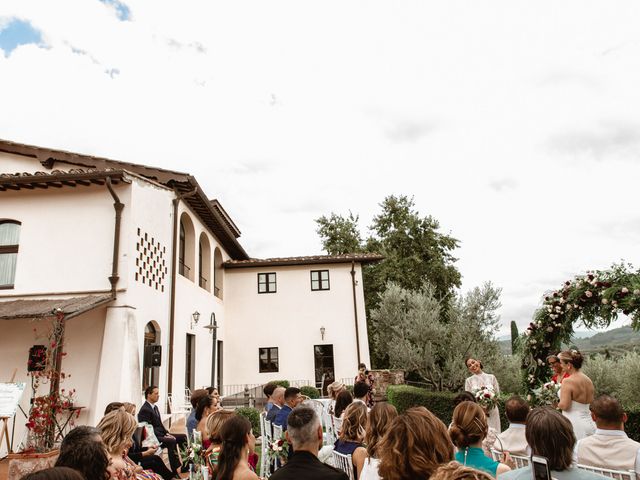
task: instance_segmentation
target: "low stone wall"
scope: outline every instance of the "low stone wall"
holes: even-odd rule
[[[374,379],[374,401],[386,401],[387,397],[387,388],[391,385],[401,385],[405,383],[404,378],[404,371],[400,370],[371,370],[371,373]]]

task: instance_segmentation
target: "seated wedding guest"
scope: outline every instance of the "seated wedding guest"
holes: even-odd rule
[[[197,389],[192,392],[190,399],[190,402],[192,406],[191,412],[187,418],[186,423],[187,434],[191,439],[193,435],[193,431],[197,428],[198,422],[196,418],[196,410],[200,399],[208,395],[207,390],[205,389]]]
[[[142,443],[143,439],[143,427],[137,427],[132,439],[133,445],[129,448],[127,455],[136,465],[140,465],[145,470],[150,470],[160,476],[165,480],[171,480],[175,476],[164,462],[161,456],[157,455],[158,446],[143,447]],[[133,403],[123,402],[123,407],[127,413],[131,414],[135,418],[136,407]],[[141,431],[137,432],[139,428]]]
[[[115,473],[112,472],[112,476],[119,480],[161,480],[161,477],[149,470],[145,470],[131,461],[127,456],[127,452],[133,443],[132,436],[137,427],[137,422],[134,416],[126,412],[123,407],[110,412],[102,418],[97,427],[101,431],[101,436],[111,459],[111,468]]]
[[[573,466],[573,455],[576,439],[570,420],[551,407],[539,407],[532,410],[527,417],[527,423],[525,431],[527,440],[533,455],[542,456],[547,459],[552,478],[559,480],[603,480],[607,478],[588,471],[578,469]],[[501,474],[499,480],[530,480],[532,476],[531,464],[529,466]]]
[[[491,457],[491,450],[497,448],[496,443],[497,433],[495,429],[489,426],[488,431],[486,436],[482,442],[482,448],[484,452],[487,456]],[[475,397],[472,393],[467,391],[463,391],[456,395],[453,400],[453,406],[454,408],[461,403],[465,401],[470,401],[477,404]],[[455,450],[457,453],[457,446]],[[452,425],[450,423],[449,427]]]
[[[391,423],[385,435],[376,450],[380,461],[378,469],[379,476],[385,480],[407,480],[428,479],[439,466],[452,460],[454,455],[453,447],[448,437],[446,427],[443,422],[424,407],[414,407],[397,416]]]
[[[319,417],[313,409],[303,406],[299,406],[292,411],[288,418],[288,427],[286,433],[286,438],[292,446],[294,452],[285,465],[278,469],[269,478],[273,480],[348,480],[348,476],[344,472],[323,463],[318,458],[318,452],[323,443],[323,431]]]
[[[338,381],[334,381],[334,382],[327,386],[327,392],[331,400],[329,404],[328,411],[330,415],[335,415],[335,405],[338,394],[342,392],[345,388],[344,384]]]
[[[341,419],[343,411],[353,402],[353,398],[351,394],[348,390],[344,390],[338,395],[336,399],[335,410],[334,409],[335,414],[334,416]]]
[[[208,461],[209,466],[211,470],[217,464],[219,453],[222,447],[221,429],[225,422],[236,414],[230,410],[219,410],[210,415],[207,420],[207,426],[208,436],[210,444],[205,454]]]
[[[155,434],[162,447],[166,447],[172,471],[177,476],[181,464],[178,454],[178,446],[182,447],[187,442],[187,438],[185,434],[170,434],[163,424],[157,404],[159,397],[159,390],[157,386],[150,386],[145,389],[145,401],[141,407],[138,414],[138,421],[151,424]]]
[[[460,463],[454,461],[440,466],[430,478],[430,480],[492,480],[492,477],[483,471],[461,465]]]
[[[364,382],[358,382],[354,384],[353,395],[354,399],[352,400],[355,402],[360,402],[368,406],[369,402],[369,385]]]
[[[60,447],[59,455],[55,465],[57,467],[67,466],[78,471],[83,475],[85,480],[109,480],[111,477],[109,470],[109,464],[110,460],[105,446],[100,435],[100,431],[97,428],[88,426],[78,426],[71,430],[62,440]]]
[[[223,424],[220,431],[220,435],[222,442],[222,446],[218,458],[218,462],[213,471],[213,480],[259,480],[259,478],[250,467],[248,460],[250,453],[255,447],[255,437],[252,432],[251,423],[244,417],[238,415],[234,415]]]
[[[199,400],[196,410],[196,419],[198,422],[197,427],[194,431],[200,432],[204,448],[208,448],[209,444],[208,435],[206,428],[208,416],[216,410],[216,403],[214,397],[210,395],[206,395]]]
[[[270,382],[266,384],[265,384],[263,388],[263,392],[266,398],[265,411],[265,412],[269,412],[271,408],[273,405],[273,401],[272,397],[273,393],[278,387],[278,385],[274,383]]]
[[[266,419],[271,422],[273,422],[277,414],[281,409],[284,405],[285,401],[285,387],[278,386],[273,392],[271,396],[272,401],[272,405],[266,415]]]
[[[529,456],[530,450],[525,437],[526,418],[530,410],[528,402],[522,398],[516,395],[509,398],[505,403],[505,410],[506,416],[509,422],[509,428],[499,434],[493,448],[499,451],[508,452],[513,455],[524,456]]]
[[[364,442],[366,446],[367,456],[366,456],[360,477],[360,480],[379,480],[378,469],[379,462],[378,447],[384,435],[387,431],[393,419],[398,415],[395,407],[387,402],[377,402],[369,413]]]
[[[303,400],[300,389],[296,387],[289,387],[285,389],[284,397],[285,403],[282,408],[278,412],[273,422],[274,424],[282,427],[283,431],[287,429],[287,418],[290,413],[292,409],[299,405]]]
[[[461,403],[454,409],[451,427],[448,429],[451,440],[458,450],[455,456],[455,460],[464,465],[484,471],[495,477],[512,469],[506,462],[511,462],[508,452],[503,454],[505,463],[494,461],[485,454],[482,448],[482,442],[486,437],[489,429],[486,416],[482,408],[474,402],[465,401]]]
[[[608,395],[598,395],[590,405],[591,415],[597,426],[595,434],[578,441],[576,446],[577,464],[624,471],[633,470],[640,475],[640,443],[628,438],[624,430],[624,425],[627,420],[627,416],[618,400]]]
[[[367,405],[361,402],[353,402],[344,411],[341,429],[337,440],[334,445],[334,451],[346,455],[351,455],[353,464],[354,476],[357,480],[361,473],[367,453],[363,443],[366,430],[367,420]]]
[[[68,467],[53,467],[31,473],[22,477],[21,480],[83,480],[83,476],[78,471]]]

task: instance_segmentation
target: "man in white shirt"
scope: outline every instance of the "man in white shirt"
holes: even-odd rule
[[[635,470],[637,478],[640,480],[640,443],[628,438],[624,430],[624,424],[627,420],[627,416],[618,400],[608,395],[600,395],[590,404],[591,415],[596,424],[596,430],[595,434],[578,441],[575,450],[578,464],[623,471]]]
[[[493,448],[500,451],[508,452],[513,455],[522,456],[529,456],[530,449],[525,436],[526,419],[530,409],[528,402],[519,396],[511,396],[505,403],[505,412],[510,424],[508,429],[498,435],[494,444]]]

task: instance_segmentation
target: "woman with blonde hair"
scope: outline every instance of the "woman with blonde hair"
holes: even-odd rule
[[[366,430],[367,420],[367,408],[365,404],[361,402],[353,402],[345,410],[343,414],[343,419],[339,436],[334,445],[334,451],[346,455],[351,455],[355,477],[356,479],[360,478],[367,452],[363,444]]]
[[[210,468],[213,469],[218,462],[218,458],[222,445],[222,438],[220,434],[222,426],[232,417],[236,414],[230,410],[219,410],[210,415],[207,420],[206,427],[210,444],[205,454]]]
[[[391,423],[385,435],[376,450],[380,460],[378,470],[380,477],[386,480],[424,480],[429,478],[439,465],[450,462],[453,458],[453,447],[447,435],[447,429],[443,422],[424,407],[414,407],[397,416]]]
[[[135,480],[139,479],[160,480],[163,478],[148,470],[144,470],[140,467],[134,464],[127,456],[127,452],[133,443],[132,438],[133,434],[136,429],[138,424],[135,418],[121,407],[110,412],[104,416],[97,426],[101,433],[101,436],[111,460],[112,478],[119,480]]]
[[[361,480],[379,480],[378,469],[379,462],[378,449],[380,442],[387,431],[391,423],[398,415],[396,408],[392,405],[386,402],[379,402],[374,405],[369,414],[365,436],[365,441],[367,453],[361,473]]]
[[[561,388],[559,392],[560,399],[558,406],[564,416],[568,418],[572,425],[577,441],[595,433],[595,425],[591,417],[590,404],[594,398],[594,387],[590,378],[581,372],[581,368],[584,360],[582,354],[576,350],[568,350],[560,353],[558,358],[567,377],[562,381]]]
[[[431,477],[430,480],[492,480],[492,477],[483,471],[461,465],[459,462],[454,461],[447,464],[440,466]]]
[[[335,406],[337,397],[341,392],[345,390],[345,385],[338,381],[334,381],[334,382],[327,386],[327,392],[329,395],[331,400],[329,404],[328,411],[329,415],[334,415],[335,411]]]
[[[458,450],[454,458],[461,464],[487,472],[493,477],[511,470],[509,463],[513,463],[507,453],[502,454],[504,463],[497,462],[486,456],[482,448],[482,444],[487,435],[489,428],[486,416],[481,406],[471,401],[463,401],[454,409],[452,421],[449,431],[450,438]]]

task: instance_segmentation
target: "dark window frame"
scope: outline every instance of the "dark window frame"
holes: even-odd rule
[[[259,373],[272,373],[279,372],[279,347],[259,347],[259,359],[258,357],[259,365]],[[267,357],[265,362],[267,366],[271,364],[275,365],[275,369],[273,368],[263,368],[262,355],[263,351],[266,351]],[[272,353],[275,349],[275,362]]]
[[[11,254],[17,255],[19,252],[19,243],[15,244],[5,245],[0,245],[0,255]],[[7,219],[0,221],[0,224],[13,224],[18,226],[18,232],[20,231],[22,223],[16,220]],[[10,289],[14,289],[15,277],[16,272],[14,269],[13,275],[14,277],[12,283],[8,284],[0,284],[0,290]],[[16,269],[17,271],[17,264]]]
[[[311,288],[312,291],[330,291],[330,277],[328,268],[323,270],[310,270]],[[325,271],[327,275],[326,280],[322,279],[322,275]],[[314,274],[317,274],[318,278],[314,280]],[[314,289],[314,282],[317,285]],[[326,282],[326,287],[325,289],[324,282]]]
[[[262,272],[257,274],[257,284],[258,294],[262,294],[277,293],[277,277],[276,272]],[[259,290],[261,285],[266,286],[264,291]],[[270,275],[273,275],[273,282],[269,281]],[[261,281],[261,278],[264,278],[264,281]]]

